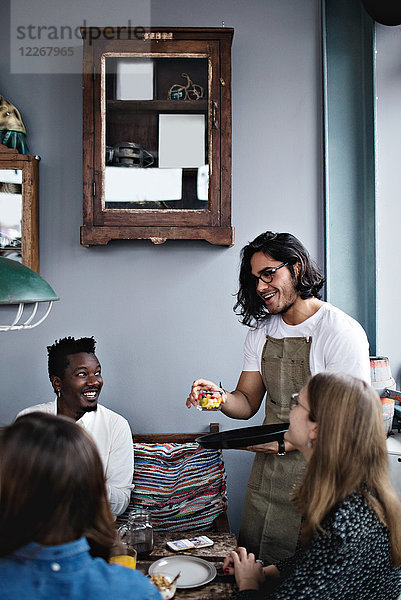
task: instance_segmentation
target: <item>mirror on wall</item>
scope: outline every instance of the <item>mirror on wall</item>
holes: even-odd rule
[[[22,170],[18,169],[0,169],[0,256],[17,260],[18,262],[22,262],[22,241],[21,237],[22,227]]]
[[[38,213],[38,159],[28,154],[21,154],[16,150],[0,145],[0,256],[18,261],[39,273]]]

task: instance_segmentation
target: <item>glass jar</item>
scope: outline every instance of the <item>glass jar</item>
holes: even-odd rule
[[[139,559],[145,557],[153,550],[153,530],[150,513],[147,509],[139,508],[130,512],[128,518],[127,523],[118,529],[122,543],[126,547],[127,554],[132,555],[134,549],[137,553]]]
[[[220,410],[221,406],[222,398],[222,393],[219,391],[215,391],[211,390],[209,391],[201,391],[198,396],[198,402],[197,409],[203,411],[215,411]]]

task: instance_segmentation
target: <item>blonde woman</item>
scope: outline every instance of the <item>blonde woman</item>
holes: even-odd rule
[[[234,573],[239,590],[232,598],[246,600],[261,598],[280,600],[396,600],[401,592],[401,504],[390,481],[381,405],[376,391],[363,381],[349,375],[325,372],[313,376],[299,394],[293,395],[290,416],[290,427],[285,436],[305,457],[307,464],[302,480],[292,494],[292,501],[303,518],[299,548],[294,556],[264,568],[242,546],[229,554],[224,563],[225,573]]]

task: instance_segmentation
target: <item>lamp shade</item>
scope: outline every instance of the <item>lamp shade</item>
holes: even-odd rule
[[[38,274],[29,268],[14,260],[0,257],[0,304],[21,304],[60,300],[49,284]]]

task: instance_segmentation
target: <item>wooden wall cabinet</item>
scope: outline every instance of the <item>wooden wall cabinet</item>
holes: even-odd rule
[[[170,239],[202,239],[214,244],[229,246],[234,243],[234,231],[231,225],[231,47],[233,30],[228,28],[169,28],[131,29],[123,28],[81,28],[84,41],[83,76],[83,223],[81,229],[81,245],[103,245],[114,239],[149,239],[157,244]]]

